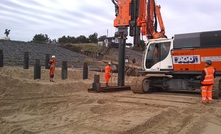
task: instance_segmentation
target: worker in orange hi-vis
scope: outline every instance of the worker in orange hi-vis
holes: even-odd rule
[[[50,82],[54,82],[53,77],[54,79],[55,68],[56,60],[55,62],[55,57],[53,54],[49,62],[50,64]]]
[[[111,76],[111,70],[112,72],[111,66],[111,62],[108,62],[108,65],[105,66],[105,72],[104,77],[105,75],[106,86],[110,86],[108,85],[109,79]]]
[[[206,63],[205,67],[202,72],[202,75],[200,76],[201,80],[201,84],[202,96],[202,103],[206,104],[208,101],[208,103],[212,103],[212,89],[214,81],[215,75],[215,70],[213,66],[212,67],[212,62],[211,60],[207,60]]]

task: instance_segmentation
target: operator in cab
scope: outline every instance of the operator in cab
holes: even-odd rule
[[[110,86],[108,84],[108,83],[111,76],[112,69],[111,68],[111,62],[107,62],[109,63],[105,66],[105,75],[104,73],[106,83],[106,87]]]
[[[211,60],[207,60],[205,66],[205,67],[202,72],[201,76],[199,76],[201,84],[202,96],[202,103],[204,104],[208,103],[212,103],[212,89],[214,81],[215,75],[215,70],[213,66],[212,67],[212,62]]]
[[[158,61],[159,63],[159,47],[157,43],[154,48],[154,64],[153,65],[157,63]]]

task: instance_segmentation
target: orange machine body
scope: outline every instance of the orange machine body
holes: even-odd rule
[[[203,48],[185,49],[180,49],[174,50],[172,51],[173,67],[174,71],[190,71],[192,72],[199,71],[201,72],[205,66],[205,64],[206,60],[210,60],[212,61],[212,65],[216,70],[217,71],[221,71],[221,47],[219,48]]]
[[[133,33],[137,33],[135,34],[131,34],[131,36],[137,36],[136,34],[140,34],[145,35],[147,39],[153,39],[164,38],[166,37],[165,33],[165,29],[160,11],[160,6],[155,4],[155,0],[112,0],[112,1],[115,5],[116,18],[114,20],[114,27],[129,27],[133,29]],[[134,32],[134,27],[138,27],[138,29],[141,29],[139,33]],[[159,23],[160,29],[159,33],[157,30],[157,26]]]
[[[130,6],[131,0],[119,0],[117,1],[118,7],[118,14],[114,20],[114,25],[115,27],[126,26],[126,27],[130,25],[129,24],[131,19],[130,12]]]
[[[221,72],[221,31],[217,30],[219,31],[209,31],[192,33],[180,34],[175,35],[173,43],[173,48],[171,53],[172,57],[173,68],[175,72],[197,72],[202,71],[205,66],[205,64],[206,60],[210,60],[212,61],[212,65],[216,70],[217,74]]]

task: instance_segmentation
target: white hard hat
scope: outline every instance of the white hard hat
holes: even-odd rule
[[[109,65],[111,65],[111,62],[108,62]]]
[[[55,58],[55,55],[52,55],[52,58]]]

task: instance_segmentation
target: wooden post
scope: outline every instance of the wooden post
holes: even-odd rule
[[[63,81],[65,79],[67,79],[67,61],[62,61],[62,77]]]
[[[84,63],[83,70],[83,79],[88,79],[88,65],[85,61]]]
[[[37,79],[41,79],[41,70],[40,59],[36,59],[36,62],[34,66],[34,80]]]
[[[29,69],[29,52],[25,52],[24,55],[24,59],[23,68],[25,69]]]
[[[3,67],[3,50],[0,49],[0,67]]]

